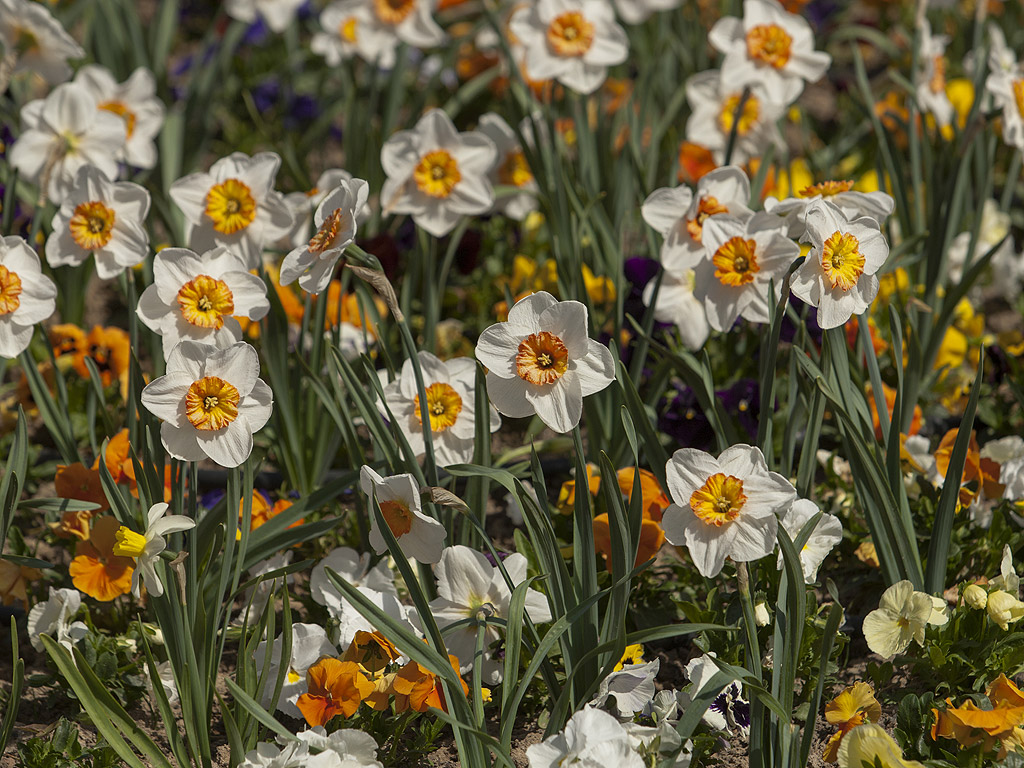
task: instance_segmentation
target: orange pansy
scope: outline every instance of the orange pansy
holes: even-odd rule
[[[374,684],[367,679],[357,663],[324,656],[307,670],[307,682],[308,692],[298,697],[297,706],[310,726],[323,726],[338,714],[349,717],[357,710],[361,701],[369,696],[374,690]]]
[[[640,536],[634,567],[647,562],[655,556],[665,541],[665,535],[659,523],[651,519],[645,515],[641,521]],[[595,517],[593,521],[593,532],[596,552],[602,555],[605,561],[606,568],[611,568],[612,549],[608,515],[604,513]]]
[[[120,526],[117,520],[111,516],[104,516],[96,520],[93,524],[89,540],[78,543],[75,550],[76,556],[70,565],[69,570],[74,586],[82,592],[100,601],[109,601],[130,591],[134,562],[132,558],[113,555],[115,534]]]
[[[24,566],[19,566],[9,561],[0,559],[0,605],[11,605],[17,600],[21,601],[23,605],[27,610],[27,582],[42,577],[40,570]]]
[[[660,522],[664,511],[671,503],[652,472],[640,468],[640,485],[643,514],[656,522]],[[617,471],[617,481],[621,492],[631,501],[636,471],[632,466]]]
[[[109,508],[109,503],[103,490],[99,470],[85,467],[82,463],[77,462],[69,465],[58,465],[54,481],[56,493],[59,497],[94,503],[100,506],[95,512],[101,512]]]

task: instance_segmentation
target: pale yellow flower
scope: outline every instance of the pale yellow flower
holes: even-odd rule
[[[839,748],[838,759],[840,768],[861,768],[864,764],[881,768],[925,768],[920,762],[904,759],[898,745],[881,726],[867,723],[855,728],[846,735]]]
[[[988,595],[987,606],[989,617],[1005,631],[1008,629],[1009,623],[1013,623],[1024,617],[1024,603],[1012,595],[1002,590],[997,590]]]
[[[888,588],[881,597],[878,609],[868,614],[864,621],[863,630],[868,645],[872,652],[890,658],[905,651],[913,640],[920,645],[924,644],[925,629],[932,619],[934,607],[931,596],[914,590],[911,581],[904,580]]]

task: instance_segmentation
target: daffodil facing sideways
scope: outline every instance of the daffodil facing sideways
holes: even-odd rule
[[[582,399],[606,388],[614,378],[614,364],[609,350],[588,336],[587,306],[577,301],[559,301],[543,290],[523,298],[510,309],[507,322],[492,325],[481,333],[476,346],[476,357],[488,368],[487,387],[490,400],[500,413],[513,418],[537,415],[549,428],[560,433],[568,432],[577,426],[582,415]]]
[[[46,241],[45,250],[47,261],[51,267],[81,265],[90,254],[94,256],[97,275],[104,280],[112,279],[143,261],[149,254],[149,240],[145,222],[150,206],[150,195],[144,188],[131,182],[111,182],[97,167],[86,165],[79,169],[69,192],[53,220],[53,231]]]
[[[457,132],[449,117],[442,110],[432,109],[420,118],[413,129],[395,132],[384,144],[381,151],[381,162],[387,177],[381,193],[381,205],[385,214],[398,213],[410,214],[417,225],[435,237],[442,237],[453,230],[462,217],[486,213],[494,204],[494,192],[487,175],[497,159],[497,150],[492,141],[480,131]]]
[[[493,141],[497,149],[497,159],[490,172],[491,183],[496,188],[502,186],[516,188],[514,192],[507,192],[495,199],[494,210],[514,220],[522,221],[539,207],[537,196],[538,186],[519,140],[510,125],[499,114],[488,112],[479,118],[478,130]],[[532,136],[529,118],[524,118],[520,128],[524,137]]]
[[[217,348],[225,348],[242,340],[242,333],[237,317],[258,321],[268,313],[270,306],[264,281],[248,271],[244,257],[235,251],[222,247],[217,247],[201,255],[184,248],[167,248],[156,254],[153,263],[154,281],[139,298],[136,313],[146,326],[161,335],[165,359],[169,358],[178,341],[191,341]]]
[[[806,584],[814,584],[817,572],[824,559],[836,545],[842,541],[843,527],[839,518],[823,511],[821,517],[815,525],[810,536],[799,552],[799,557],[804,578]],[[813,501],[806,499],[798,499],[781,514],[779,521],[791,539],[795,540],[805,526],[820,510]],[[780,551],[777,568],[783,569],[783,558]]]
[[[85,52],[53,16],[46,6],[30,0],[0,0],[0,46],[7,57],[13,53],[14,59],[11,75],[27,72],[35,73],[52,86],[65,81],[72,75],[68,60],[85,57]]]
[[[344,60],[356,56],[387,71],[395,66],[397,48],[402,43],[418,49],[432,48],[443,44],[447,36],[432,18],[437,6],[436,0],[334,0],[323,9],[319,20],[322,31],[315,34],[311,43],[311,51],[325,57],[329,66],[336,66]]]
[[[280,34],[295,20],[299,9],[303,4],[305,0],[225,0],[224,6],[226,12],[232,18],[249,24],[253,24],[262,19],[273,32]]]
[[[695,271],[687,268],[680,277],[668,270],[663,273],[660,285],[654,280],[649,281],[645,287],[642,296],[643,303],[649,307],[654,304],[654,316],[656,321],[675,325],[686,348],[692,351],[699,350],[705,343],[710,333],[710,327],[702,300],[698,299],[695,294]]]
[[[818,200],[825,199],[837,206],[846,218],[852,221],[862,217],[868,217],[881,227],[895,208],[894,198],[882,191],[862,192],[854,189],[854,182],[850,180],[827,180],[796,190],[796,195],[781,200],[773,196],[765,198],[764,211],[782,219],[788,236],[797,239],[804,238],[806,231],[806,213],[809,207]]]
[[[141,534],[123,525],[115,533],[114,555],[133,558],[135,562],[135,568],[132,575],[132,593],[137,597],[141,597],[140,580],[144,578],[147,591],[158,598],[164,591],[163,584],[156,571],[155,565],[167,545],[164,537],[172,533],[189,530],[195,527],[195,521],[185,515],[165,515],[170,506],[166,503],[158,503],[151,507],[147,516],[147,529]]]
[[[181,341],[168,356],[165,375],[155,379],[144,388],[141,395],[142,405],[163,421],[161,428],[162,443],[170,455],[182,461],[200,461],[207,458],[224,467],[236,467],[247,459],[253,447],[253,433],[262,428],[272,413],[273,393],[259,377],[259,360],[255,349],[243,341],[221,350],[191,341]]]
[[[28,347],[36,324],[41,323],[49,318],[55,310],[56,287],[52,281],[42,273],[40,261],[34,250],[19,236],[0,237],[0,358],[15,358]]]
[[[903,580],[887,588],[881,598],[877,609],[869,613],[864,619],[863,632],[870,650],[886,658],[891,658],[907,650],[912,641],[923,647],[927,625],[941,626],[949,620],[942,599],[914,590],[911,581]]]
[[[364,464],[360,474],[360,487],[364,494],[376,498],[381,514],[404,553],[422,563],[431,564],[438,562],[442,555],[443,545],[447,532],[441,523],[423,514],[419,487],[411,474],[405,474],[383,477],[370,467]],[[378,553],[387,552],[387,546],[377,522],[376,516],[371,514],[370,546]]]
[[[699,572],[708,579],[719,574],[727,557],[739,563],[757,560],[771,553],[775,548],[778,522],[777,515],[796,500],[796,491],[784,477],[768,469],[761,451],[748,445],[735,445],[725,450],[717,459],[699,450],[687,448],[677,450],[666,465],[667,482],[673,502],[664,513],[661,524],[670,543],[687,547]]]

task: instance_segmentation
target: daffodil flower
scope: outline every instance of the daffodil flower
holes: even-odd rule
[[[56,286],[46,275],[42,274],[40,261],[34,250],[19,236],[0,237],[0,358],[16,358],[30,343],[36,324],[47,320],[55,310]]]
[[[71,68],[66,60],[82,58],[86,53],[53,16],[47,7],[31,0],[0,0],[0,48],[17,54],[12,73],[31,72],[39,75],[50,85],[65,82],[71,76]]]
[[[144,578],[148,592],[157,597],[163,594],[163,585],[155,570],[155,563],[167,546],[164,537],[168,534],[192,529],[197,524],[191,518],[181,515],[164,516],[170,506],[166,503],[159,503],[152,506],[149,511],[146,531],[142,535],[123,525],[115,532],[114,555],[134,558],[137,563],[132,575],[132,592],[136,597],[140,597],[140,579]]]

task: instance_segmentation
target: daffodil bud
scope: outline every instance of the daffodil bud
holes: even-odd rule
[[[754,608],[754,618],[757,626],[768,626],[771,622],[771,617],[767,606],[764,601],[757,603]]]
[[[1015,622],[1024,617],[1024,603],[1005,591],[997,590],[988,595],[987,606],[989,617],[1005,631],[1010,623]]]
[[[963,599],[965,604],[969,607],[976,610],[984,610],[988,602],[988,593],[980,586],[976,584],[971,584],[966,587],[963,593]]]

